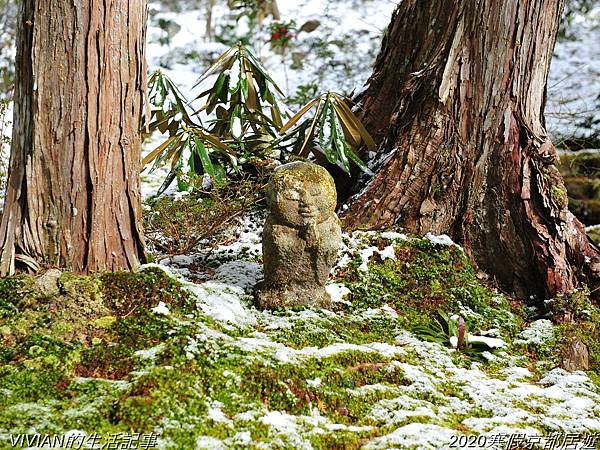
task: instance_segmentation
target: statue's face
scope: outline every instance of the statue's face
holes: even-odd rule
[[[305,180],[294,180],[294,182],[288,183],[279,190],[276,195],[273,207],[275,213],[282,218],[292,226],[301,227],[311,223],[318,223],[322,222],[333,213],[335,206],[335,199],[332,200],[329,194],[324,191],[320,184]]]
[[[267,188],[267,197],[272,211],[281,223],[294,227],[300,228],[311,223],[321,223],[329,217],[334,214],[336,203],[336,194],[334,181],[330,174],[323,168],[314,164],[305,162],[293,162],[281,166],[274,173]]]

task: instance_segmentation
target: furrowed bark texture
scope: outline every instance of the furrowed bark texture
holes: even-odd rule
[[[520,296],[535,294],[546,298],[561,293],[570,293],[584,281],[593,289],[598,288],[600,263],[598,250],[587,238],[582,226],[567,209],[566,190],[556,167],[556,152],[546,133],[543,116],[547,76],[563,4],[563,0],[518,0],[507,2],[492,0],[422,2],[418,0],[403,0],[394,14],[367,89],[360,99],[362,119],[373,135],[381,141],[379,170],[363,191],[353,198],[342,218],[346,226],[358,228],[380,228],[399,223],[411,232],[449,233],[475,259],[479,266],[495,276],[502,286]]]
[[[139,178],[141,141],[139,127],[146,73],[145,52],[146,0],[56,0],[46,1],[24,0],[18,26],[13,140],[6,200],[0,230],[1,249],[0,271],[3,275],[14,272],[15,264],[24,263],[31,267],[56,266],[79,272],[131,269],[144,259]]]

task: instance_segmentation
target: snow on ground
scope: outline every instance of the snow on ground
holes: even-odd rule
[[[300,366],[350,352],[389,358],[382,366],[388,373],[401,373],[406,381],[401,385],[374,383],[347,390],[355,397],[368,399],[375,393],[385,393],[384,398],[374,403],[367,414],[368,421],[352,425],[337,423],[323,416],[316,403],[308,415],[296,415],[262,405],[228,418],[223,416],[216,402],[209,412],[217,420],[226,421],[238,431],[233,438],[217,439],[213,435],[198,438],[197,447],[207,449],[230,448],[249,438],[247,424],[257,422],[268,427],[270,440],[261,444],[261,448],[316,448],[311,443],[311,437],[336,430],[346,433],[365,433],[374,429],[387,430],[380,436],[362,440],[364,449],[447,449],[454,438],[465,430],[484,437],[485,444],[480,447],[504,449],[499,437],[522,432],[529,437],[548,436],[554,432],[585,433],[600,432],[600,390],[584,372],[569,373],[558,367],[536,376],[529,368],[525,357],[511,356],[502,349],[485,355],[496,367],[496,371],[483,370],[476,361],[467,368],[453,357],[455,350],[436,343],[423,341],[400,328],[393,342],[340,343],[296,348],[278,341],[276,333],[298,326],[315,327],[315,333],[324,332],[337,320],[350,320],[341,312],[307,309],[283,314],[257,310],[253,305],[249,288],[261,278],[261,268],[253,261],[260,255],[259,238],[261,230],[249,222],[241,229],[242,242],[212,250],[210,258],[216,265],[215,273],[219,280],[194,284],[184,278],[182,268],[205,255],[200,254],[177,262],[164,260],[162,267],[182,281],[196,297],[198,308],[221,325],[226,332],[212,330],[203,325],[198,335],[190,340],[187,350],[190,359],[212,347],[229,354],[242,354],[273,367],[289,364]],[[519,336],[522,344],[540,346],[554,342],[553,324],[545,319],[532,322]],[[343,252],[350,259],[360,256],[366,266],[365,248],[373,256],[372,248],[362,240],[374,232],[345,235],[347,245]],[[386,305],[375,309],[370,308],[354,315],[351,320],[361,321],[381,317],[393,324],[399,317],[394,310]],[[351,293],[345,286],[332,283],[329,290],[341,298]],[[326,389],[320,378],[312,376],[306,384],[317,390]],[[445,245],[453,245],[446,237],[427,236],[429,240]],[[394,239],[407,240],[407,236],[395,233]],[[161,447],[171,448],[168,439],[161,442]],[[240,275],[239,280],[226,274],[230,271]]]
[[[600,44],[600,6],[596,6],[584,16],[576,15],[572,24],[568,28],[567,38],[561,40],[557,43],[551,65],[548,83],[548,102],[546,107],[547,127],[553,138],[577,136],[588,136],[599,132],[600,122]]]

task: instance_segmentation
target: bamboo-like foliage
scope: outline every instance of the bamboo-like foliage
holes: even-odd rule
[[[368,172],[368,169],[358,156],[355,151],[361,144],[365,144],[370,150],[374,150],[376,145],[371,136],[351,110],[342,96],[332,92],[327,92],[316,97],[304,106],[282,127],[281,132],[286,133],[277,143],[290,142],[298,155],[305,157],[311,152],[317,151],[323,154],[330,163],[339,165],[345,172],[350,173],[350,162],[353,162],[363,170]],[[312,109],[316,109],[312,117],[308,117],[307,113]]]
[[[153,164],[153,168],[170,163],[170,172],[158,193],[163,191],[179,175],[185,174],[184,166],[188,169],[187,174],[207,175],[221,182],[249,169],[248,165],[258,166],[278,155],[284,161],[291,152],[305,158],[311,153],[322,153],[330,163],[339,165],[345,172],[350,172],[350,161],[364,170],[369,171],[354,151],[363,143],[370,149],[376,148],[373,140],[341,96],[331,92],[319,95],[290,118],[283,101],[284,95],[260,62],[243,44],[239,43],[222,54],[208,70],[200,76],[194,88],[204,85],[211,77],[215,80],[211,87],[199,94],[189,103],[174,83],[161,71],[154,72],[149,79],[149,110],[144,121],[145,132],[159,131],[168,137],[144,157],[143,165]],[[187,177],[180,177],[180,187],[187,188],[189,184],[181,181]],[[191,105],[202,101],[202,106],[195,110]],[[312,118],[307,113],[315,108]]]

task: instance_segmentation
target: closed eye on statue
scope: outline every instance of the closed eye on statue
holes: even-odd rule
[[[284,198],[288,200],[299,200],[300,198],[300,193],[297,191],[291,190],[284,192]]]

